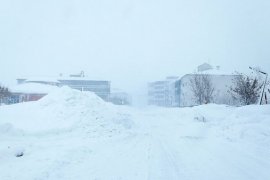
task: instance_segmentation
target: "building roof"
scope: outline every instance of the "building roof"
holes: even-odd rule
[[[213,75],[235,75],[233,74],[235,73],[226,71],[215,69],[209,69],[211,70],[206,70],[200,73],[206,74]]]
[[[58,81],[65,80],[76,80],[85,81],[83,80],[92,81],[108,81],[101,78],[84,76],[82,77],[66,76],[52,76],[54,77],[46,76],[36,76],[38,77],[32,76],[34,77],[26,77],[16,79],[18,80],[25,80],[27,82],[40,82],[57,83],[61,83]]]
[[[40,82],[55,83],[60,83],[57,78],[51,77],[31,77],[33,78],[28,78],[27,77],[26,82]]]
[[[65,76],[61,76],[63,77],[58,77],[57,79],[58,81],[65,80],[73,80],[88,81],[107,81],[109,80],[100,79],[102,78],[97,78],[83,77],[75,77]]]
[[[200,72],[213,69],[213,68],[210,64],[206,63],[204,63],[202,64],[197,67],[198,72],[199,71]]]
[[[216,69],[209,69],[211,70],[206,70],[202,72],[197,72],[186,74],[180,78],[181,80],[187,77],[189,77],[195,74],[203,74],[215,76],[236,76],[238,75],[232,72],[228,72]]]
[[[59,88],[59,87],[51,85],[36,83],[22,83],[24,84],[19,84],[10,88],[11,92],[14,93],[20,93],[37,94],[48,94],[50,92],[55,90]]]

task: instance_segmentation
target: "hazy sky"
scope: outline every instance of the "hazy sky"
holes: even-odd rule
[[[139,90],[147,81],[161,79],[168,75],[181,75],[189,72],[193,72],[196,66],[204,62],[208,62],[214,65],[220,65],[223,70],[230,71],[238,70],[247,71],[249,66],[260,66],[264,70],[270,72],[270,0],[264,0],[149,0],[45,0],[41,1],[35,0],[0,0],[0,82],[9,83],[17,77],[33,75],[53,75],[75,73],[84,70],[87,75],[93,78],[97,77],[112,81],[113,86],[134,92]]]

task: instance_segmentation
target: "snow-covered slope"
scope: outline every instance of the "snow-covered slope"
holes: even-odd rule
[[[111,129],[116,123],[112,121],[112,117],[119,115],[114,106],[105,102],[92,92],[82,92],[65,87],[57,89],[46,96],[39,101],[22,103],[9,106],[4,106],[0,108],[0,114],[1,118],[0,123],[0,133],[4,131],[19,132],[26,134],[37,133],[44,133],[53,132],[58,133],[62,131],[70,131],[76,128],[81,128],[88,124],[92,128],[102,126]],[[128,126],[127,123],[133,124],[130,122],[124,122],[123,126]]]
[[[0,107],[0,180],[6,180],[53,179],[57,180],[78,179],[92,180],[96,179],[107,180],[115,179],[154,180],[177,180],[181,179],[188,180],[266,180],[270,179],[270,105],[256,106],[234,107],[211,104],[189,108],[165,108],[151,107],[144,109],[133,109],[128,107],[116,106],[104,102],[94,94],[81,92],[64,87],[50,94],[39,101]]]

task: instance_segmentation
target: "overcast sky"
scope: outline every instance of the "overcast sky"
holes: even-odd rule
[[[193,72],[197,65],[207,61],[214,66],[220,65],[223,70],[230,71],[238,70],[243,71],[248,71],[248,66],[259,66],[264,70],[270,72],[270,0],[159,0],[45,0],[41,1],[35,0],[0,0],[0,82],[8,84],[18,77],[34,75],[35,76],[45,75],[52,76],[61,73],[67,74],[79,72],[83,69],[88,76],[95,78],[97,77],[112,81],[113,86],[133,92],[139,91],[142,86],[148,81],[162,79],[169,75],[181,75],[189,72]]]

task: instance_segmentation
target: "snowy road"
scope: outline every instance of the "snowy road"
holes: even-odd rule
[[[6,146],[17,146],[26,148],[26,153],[24,157],[10,159],[2,154],[9,151],[1,152],[1,171],[0,175],[2,179],[41,179],[124,179],[157,180],[198,179],[202,180],[227,179],[264,179],[266,180],[270,178],[269,170],[270,166],[270,151],[262,148],[253,144],[235,142],[223,137],[213,136],[210,131],[215,130],[215,125],[207,122],[194,121],[193,119],[181,118],[181,113],[174,114],[168,110],[152,110],[149,112],[137,112],[130,115],[137,124],[136,128],[122,134],[98,138],[88,137],[87,133],[79,131],[59,134],[58,135],[52,134],[48,136],[10,137],[1,138],[1,149]],[[260,151],[267,154],[261,154]]]
[[[25,108],[50,112],[51,108],[47,109],[47,103],[42,102],[40,107],[35,104],[28,104],[0,108],[0,180],[45,180],[49,179],[58,180],[123,180],[127,179],[134,180],[252,180],[270,180],[270,115],[269,106],[254,106],[239,108],[211,105],[189,108],[173,109],[157,108],[139,109],[105,106],[100,110],[89,111],[89,105],[82,111],[81,105],[75,112],[70,111],[76,107],[71,105],[67,116],[61,106],[59,115],[53,106],[55,115],[46,117],[41,116],[25,115]],[[71,128],[49,131],[43,126],[39,127],[40,122],[57,119],[62,120],[63,116],[68,121],[76,122]],[[32,116],[32,128],[35,121],[39,122],[35,125],[40,131],[33,130],[23,124],[15,123],[14,109],[21,120]],[[25,156],[19,157],[13,156],[18,151],[23,151]],[[23,133],[16,128],[24,129]],[[24,114],[20,116],[21,108]],[[50,124],[48,127],[57,127]],[[5,117],[6,123],[1,117]],[[7,124],[9,122],[13,125]]]

